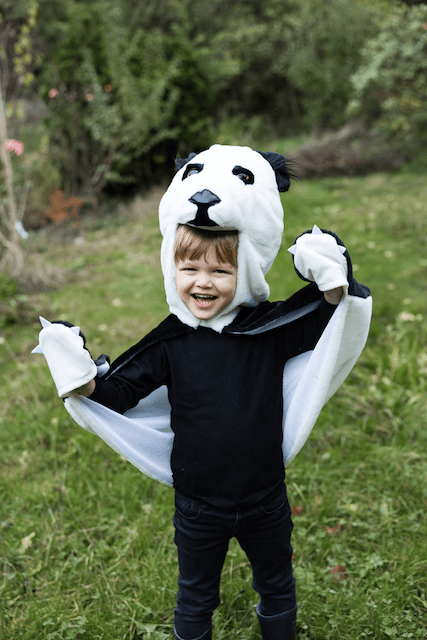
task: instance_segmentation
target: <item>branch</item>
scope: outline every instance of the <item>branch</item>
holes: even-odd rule
[[[25,184],[22,190],[17,215],[17,220],[22,221],[24,215],[29,193],[33,185],[32,180],[27,177]]]
[[[0,242],[8,249],[13,249],[13,246],[11,242],[7,240],[7,238],[0,232]]]
[[[2,76],[0,75],[0,157],[3,163],[5,171],[6,185],[8,204],[8,211],[2,210],[5,212],[6,216],[4,220],[11,234],[12,241],[15,245],[19,243],[18,236],[15,226],[17,219],[17,209],[13,186],[13,170],[9,154],[6,150],[5,145],[7,138],[7,132],[6,117],[2,91]],[[2,71],[0,66],[0,74]]]
[[[4,246],[7,249],[11,251],[13,251],[15,247],[15,245],[3,235],[3,234],[0,230],[0,241]]]
[[[0,219],[2,219],[5,225],[8,229],[10,233],[13,233],[15,228],[14,226],[11,222],[8,215],[6,208],[5,208],[3,203],[0,198]]]

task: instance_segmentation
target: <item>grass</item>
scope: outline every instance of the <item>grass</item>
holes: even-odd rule
[[[101,224],[85,223],[82,230],[61,239],[45,236],[31,239],[31,250],[52,264],[68,269],[67,283],[61,290],[26,297],[30,321],[3,326],[0,333],[0,474],[1,508],[0,639],[164,640],[171,637],[177,569],[172,526],[173,492],[140,474],[95,437],[75,425],[57,397],[43,358],[28,354],[37,341],[39,313],[50,319],[67,319],[82,326],[94,357],[105,351],[114,358],[153,327],[167,314],[158,253],[160,241],[153,199],[150,211],[123,212],[119,225],[112,217]],[[269,275],[273,299],[282,299],[301,286],[291,267],[291,259],[286,249],[297,235],[314,224],[335,231],[350,249],[357,279],[371,287],[374,300],[374,316],[369,342],[352,374],[323,411],[307,444],[286,472],[295,525],[293,538],[299,607],[298,622],[299,640],[329,640],[427,638],[427,547],[425,529],[427,498],[427,433],[426,429],[427,329],[425,298],[427,287],[427,230],[425,219],[427,192],[425,176],[400,173],[295,183],[284,197],[286,228],[283,247]],[[222,576],[222,604],[215,613],[215,639],[257,639],[259,635],[255,613],[257,595],[251,588],[251,568],[237,544],[232,541]]]

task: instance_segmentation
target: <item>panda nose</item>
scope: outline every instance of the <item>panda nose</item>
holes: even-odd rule
[[[188,200],[197,206],[197,213],[195,219],[187,223],[194,226],[201,226],[205,227],[218,226],[214,221],[209,218],[208,211],[209,207],[210,207],[221,202],[220,198],[209,190],[205,189],[202,191],[197,192]]]
[[[207,205],[207,207],[211,206],[220,202],[220,198],[209,190],[205,189],[196,193],[190,198],[190,201],[198,205]]]

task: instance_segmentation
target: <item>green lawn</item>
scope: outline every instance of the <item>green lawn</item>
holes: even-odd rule
[[[94,357],[103,352],[114,358],[157,324],[167,314],[159,258],[160,237],[154,202],[149,213],[134,206],[116,222],[110,217],[102,224],[85,221],[77,243],[71,234],[65,243],[35,237],[30,240],[32,253],[69,271],[64,288],[28,297],[25,303],[33,320],[0,328],[0,420],[1,528],[0,639],[52,639],[118,640],[171,638],[177,571],[172,522],[174,491],[147,478],[94,437],[73,423],[58,399],[43,357],[30,354],[39,332],[38,315],[80,323]],[[269,275],[273,299],[284,299],[303,285],[294,274],[290,255],[286,250],[296,235],[315,224],[338,233],[351,253],[357,279],[370,286],[374,300],[374,316],[369,342],[351,376],[323,410],[309,441],[286,472],[294,514],[294,551],[299,605],[298,622],[300,640],[427,638],[427,545],[426,538],[427,480],[427,223],[427,182],[425,176],[400,173],[296,182],[283,197],[286,225],[283,247]],[[250,565],[237,545],[232,542],[222,577],[222,603],[215,614],[215,639],[259,639],[255,610],[258,595],[252,590]]]

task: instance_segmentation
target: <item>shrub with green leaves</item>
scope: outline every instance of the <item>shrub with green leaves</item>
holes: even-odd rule
[[[216,117],[222,122],[230,117],[241,119],[241,129],[249,117],[257,116],[264,119],[264,127],[271,125],[274,130],[293,134],[297,131],[340,126],[345,122],[345,110],[351,91],[350,77],[360,63],[360,50],[365,41],[374,36],[386,9],[380,0],[336,0],[330,3],[319,0],[294,1],[272,0],[261,3],[234,2],[223,8],[220,0],[214,0],[198,20],[201,32],[213,34],[199,50],[204,66],[217,95]]]
[[[288,78],[300,103],[300,122],[305,130],[326,127],[337,128],[345,123],[345,108],[351,92],[350,76],[360,64],[360,51],[364,42],[378,32],[378,24],[382,15],[382,6],[377,2],[367,2],[363,0],[339,0],[332,2],[311,0],[301,3],[295,3],[294,15],[291,20],[291,29],[289,41],[283,46],[273,66]]]
[[[47,62],[43,72],[42,93],[51,111],[51,115],[47,122],[51,131],[53,145],[52,149],[66,179],[65,188],[74,193],[90,193],[95,197],[106,182],[135,182],[142,173],[132,165],[141,158],[155,152],[161,144],[171,140],[176,141],[188,131],[195,137],[207,122],[203,116],[195,117],[199,109],[209,97],[209,87],[199,72],[196,57],[191,48],[178,34],[169,34],[154,26],[148,27],[139,19],[135,8],[131,11],[126,2],[113,2],[109,0],[92,0],[86,3],[65,3],[63,7],[54,7],[55,17],[50,22],[50,30],[56,24],[55,36],[47,44]],[[186,77],[192,78],[192,83],[186,83]]]
[[[388,137],[397,142],[401,148],[407,151],[423,147],[427,141],[427,112],[425,108],[427,97],[427,4],[422,4],[410,7],[399,5],[394,7],[377,36],[368,42],[362,51],[362,62],[358,70],[352,77],[354,92],[347,111],[352,115],[362,115],[370,124],[374,123],[376,127]]]

